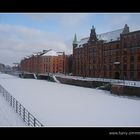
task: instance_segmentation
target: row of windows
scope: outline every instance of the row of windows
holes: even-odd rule
[[[126,80],[124,79],[128,80],[126,79],[136,80],[134,79],[135,77],[135,72],[134,71],[130,71],[130,75],[128,74],[126,73],[128,72],[123,72],[123,79]],[[140,71],[138,71],[137,74],[138,79],[140,80]],[[130,78],[127,77],[131,76],[130,77]]]
[[[103,77],[110,76],[110,77],[114,76],[116,71],[112,72],[102,71],[104,72],[95,71],[89,70],[91,71],[84,71],[78,70],[80,71],[76,71],[77,73],[82,74],[84,73],[88,75],[90,74],[91,76],[91,74],[97,77],[101,77],[101,74]],[[122,79],[126,80],[124,79],[128,79],[128,76],[129,78],[130,76],[129,80],[130,79],[134,80],[135,74],[135,72],[133,71],[128,72],[130,73],[124,72],[123,71],[123,75],[122,77],[121,75]],[[137,72],[138,79],[140,79],[140,71]]]
[[[127,70],[128,65],[126,64],[123,65],[123,70]],[[134,64],[130,64],[130,69],[134,70]],[[140,63],[137,64],[137,69],[140,70]]]
[[[120,55],[120,50],[111,50],[113,51],[109,50],[111,51],[104,51],[104,55],[105,57],[111,55],[109,56],[116,55]],[[135,51],[135,49],[133,48],[129,49],[128,51],[128,49],[123,51],[123,54],[124,56],[129,54],[127,53],[130,52],[130,55],[134,55]],[[98,51],[98,53],[94,51],[93,53],[90,53],[90,57],[91,56],[95,57],[97,55],[101,57],[102,55],[102,51],[100,51],[102,50]],[[81,58],[85,57],[85,54],[78,54],[76,55],[77,54],[74,55],[76,59],[77,58],[83,57]],[[137,48],[137,53],[140,54],[140,48]]]
[[[140,39],[140,33],[135,33],[137,34],[132,34],[125,36],[123,36],[123,40],[130,40],[133,39],[131,40]]]
[[[104,57],[104,64],[105,62],[106,64],[108,59],[110,63],[112,63],[114,59],[115,62],[119,62],[120,61],[120,57],[116,57],[112,58],[112,57],[107,58],[109,57]],[[127,55],[126,57],[125,55],[123,58],[123,63],[127,63],[128,59]],[[134,63],[134,56],[130,56],[130,63]],[[138,62],[140,62],[140,56],[137,57]],[[92,60],[95,61],[95,59]]]
[[[119,44],[115,44],[117,45],[114,44],[112,45],[106,45],[104,46],[104,50],[119,49]]]
[[[107,58],[109,57],[104,57],[104,61],[103,59],[104,63],[107,63],[109,60],[109,63],[118,62],[120,62],[120,57],[115,57],[113,58],[111,57]],[[92,58],[89,59],[89,62],[95,64],[96,62],[101,63],[102,61],[103,60],[97,57],[96,59]],[[127,64],[127,63],[129,60],[129,58],[126,56],[124,56],[123,59],[123,63],[126,64]],[[130,56],[130,62],[132,64],[134,64],[134,61],[136,58],[133,58],[136,56]],[[84,63],[82,62],[86,62],[86,60],[85,59],[76,59],[77,64],[79,62]],[[139,61],[140,63],[140,54],[137,58],[138,63]]]
[[[131,41],[128,42],[124,42],[123,47],[125,48],[136,47],[140,46],[140,40],[137,40],[137,42]]]
[[[136,58],[135,59],[137,59],[137,61],[140,62],[140,55],[138,56],[136,57],[138,58],[135,57],[136,56],[131,56],[130,57],[130,63],[134,63],[134,59],[134,57]],[[128,62],[128,58],[129,57],[125,56],[123,58],[123,63],[127,63]]]
[[[104,69],[107,70],[109,69],[110,70],[114,69],[112,68],[116,69],[120,69],[120,65],[111,65],[107,66],[109,65],[104,65]],[[102,65],[98,65],[98,67],[94,65],[90,65],[92,64],[88,65],[90,66],[90,69],[96,69],[101,68]],[[127,71],[127,69],[129,65],[125,64],[123,66],[123,70]],[[130,64],[130,70],[134,70],[134,64]],[[140,63],[138,64],[137,65],[137,70],[140,70]],[[77,66],[85,68],[84,67],[84,65],[78,65],[78,64],[77,62]]]
[[[87,76],[90,75],[91,76],[92,75],[94,77],[104,77],[109,78],[107,77],[112,78],[114,78],[115,74],[116,73],[113,74],[112,72],[108,72],[106,71],[102,72],[102,73],[98,71],[94,71],[90,70],[91,71],[84,71],[86,72],[80,71],[76,71],[77,75],[82,75],[83,77],[83,75]],[[123,72],[123,76],[121,76],[121,79],[125,80],[129,79],[127,80],[135,80],[135,73],[132,71],[129,72],[131,73]],[[137,72],[137,77],[139,78],[136,78],[140,80],[140,71]]]
[[[95,54],[97,53],[101,54],[102,50],[102,49],[97,48],[99,49],[92,48],[88,50],[90,51],[88,52]],[[108,50],[110,50],[109,52],[112,54],[112,52],[115,52],[113,51],[119,52],[119,49],[116,49],[112,50],[108,49],[104,49],[104,53],[105,55],[108,51]],[[74,53],[76,54],[79,55],[77,54],[81,54],[86,55],[83,53],[87,51],[85,51],[82,49],[83,50],[78,50]],[[134,48],[130,48],[129,50],[131,51],[129,52],[133,54],[134,52]],[[126,50],[124,50],[124,54],[127,53],[128,49]],[[140,54],[140,48],[137,48],[137,50]],[[124,48],[127,47],[127,46],[124,42]],[[106,48],[106,47],[105,46],[105,48]],[[117,46],[117,48],[118,48],[118,47]]]
[[[123,51],[123,55],[127,55],[128,52],[130,52],[130,55],[134,55],[134,54],[136,50],[136,49],[132,48],[128,49]],[[140,54],[140,48],[137,48],[137,51],[136,53]]]
[[[111,45],[107,45],[103,47],[99,47],[98,45],[98,48],[94,47],[89,49],[84,50],[86,49],[76,49],[75,52],[76,54],[80,54],[88,51],[89,53],[93,53],[99,51],[99,54],[101,50],[102,52],[102,49],[106,50],[110,50],[119,49],[119,44],[114,45],[113,46]]]
[[[100,57],[89,57],[89,61],[92,63],[93,62],[100,61],[104,61],[104,63],[110,62],[108,63],[116,62],[120,62],[121,61],[121,57],[117,56],[111,56],[103,57],[103,59],[102,59],[101,55]],[[134,62],[136,59],[139,63],[140,61],[140,55],[136,57],[137,56],[132,56],[128,57],[127,55],[122,57],[123,63],[128,63],[126,62],[130,61],[130,63],[134,63]],[[83,62],[87,62],[87,58],[86,60],[85,57],[79,57],[75,58],[75,61]],[[60,62],[59,64],[61,64]]]

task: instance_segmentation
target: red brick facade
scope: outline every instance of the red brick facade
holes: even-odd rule
[[[50,51],[53,51],[51,50],[47,50],[49,51],[45,51],[41,53],[33,54],[32,56],[28,57],[21,61],[20,65],[21,67],[21,71],[25,72],[36,73],[42,74],[57,73],[61,73],[65,74],[67,71],[67,57],[64,52],[56,52],[57,55],[44,55],[46,54]]]
[[[119,79],[136,80],[140,80],[140,31],[130,32],[129,33],[129,28],[126,24],[125,27],[122,29],[106,33],[99,35],[96,34],[94,26],[91,30],[90,36],[91,37],[82,39],[79,43],[78,41],[77,43],[76,36],[73,43],[73,75],[87,77],[95,77]]]
[[[122,61],[121,70],[122,70],[121,72],[121,76],[125,78],[126,79],[136,80],[140,80],[140,31],[134,31],[136,32],[132,32],[125,34],[121,35],[121,63]]]

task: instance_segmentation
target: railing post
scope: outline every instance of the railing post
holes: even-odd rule
[[[18,111],[18,101],[16,99],[16,114]]]
[[[13,98],[13,107],[14,109],[15,98]]]
[[[36,124],[36,119],[34,117],[34,127]]]
[[[12,106],[12,97],[11,95],[10,105]]]
[[[23,120],[25,123],[25,108],[23,108]]]
[[[28,126],[30,126],[30,113],[28,111]]]
[[[2,88],[3,92],[2,90],[4,96],[4,88]]]
[[[21,117],[21,103],[19,106],[19,113]]]
[[[8,92],[7,91],[8,99],[8,103],[10,100],[10,96]]]
[[[4,88],[2,86],[2,92],[4,97],[5,97],[4,94]]]

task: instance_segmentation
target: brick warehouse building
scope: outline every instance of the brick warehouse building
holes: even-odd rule
[[[67,57],[64,52],[56,52],[53,50],[43,50],[43,52],[39,52],[31,55],[31,56],[26,57],[22,60],[21,61],[20,65],[21,69],[21,71],[26,72],[42,74],[57,73],[63,73],[63,74],[67,73],[68,70]]]
[[[97,77],[106,78],[119,79],[136,80],[140,80],[140,31],[136,31],[130,32],[127,23],[124,27],[124,28],[109,32],[97,35],[93,26],[90,33],[90,37],[85,38],[81,39],[78,43],[76,36],[77,35],[75,35],[73,43],[73,75],[85,77]]]

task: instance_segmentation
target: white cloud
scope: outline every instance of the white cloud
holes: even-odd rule
[[[25,26],[18,26],[6,24],[0,24],[0,57],[0,62],[6,63],[11,65],[13,62],[17,61],[19,62],[23,56],[24,57],[25,55],[29,55],[34,52],[41,51],[44,49],[49,49],[51,48],[58,51],[68,51],[68,49],[65,43],[65,41],[63,41],[61,37],[58,37],[58,40],[57,37],[59,35],[52,33],[50,34],[48,33],[37,29],[24,27]],[[56,37],[54,37],[55,35]]]

